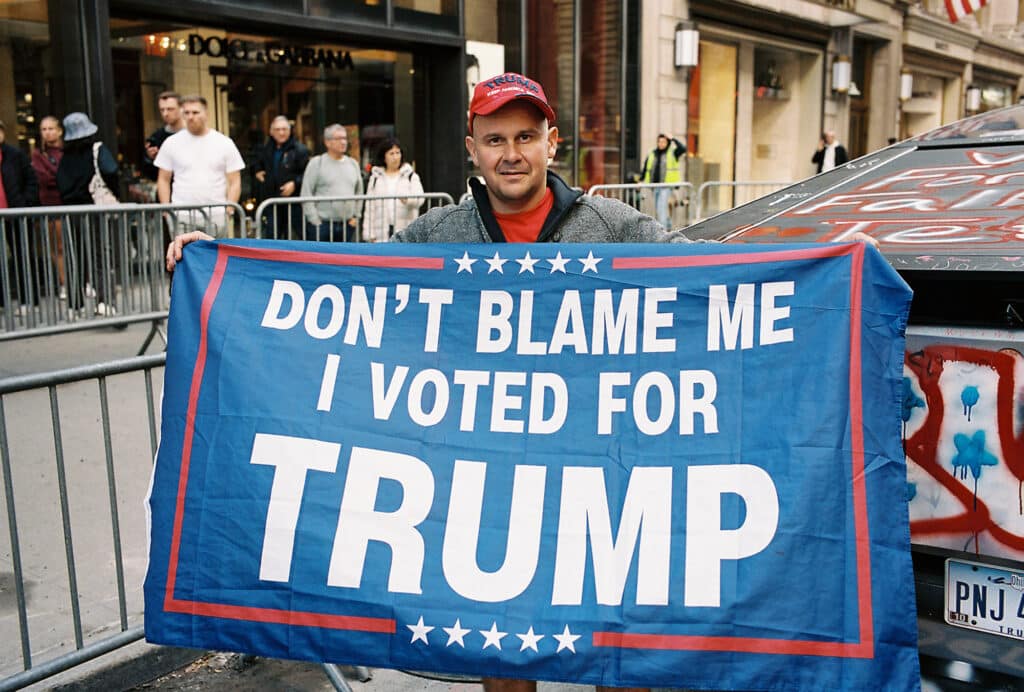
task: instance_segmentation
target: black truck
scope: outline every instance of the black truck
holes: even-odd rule
[[[689,237],[756,243],[843,241],[860,232],[877,239],[881,252],[914,290],[905,354],[902,423],[907,470],[907,490],[918,609],[920,651],[924,680],[941,690],[1024,690],[1024,246],[1024,106],[1013,106],[968,118],[886,148],[688,227]]]

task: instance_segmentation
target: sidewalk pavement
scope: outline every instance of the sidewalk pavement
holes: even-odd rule
[[[105,327],[73,333],[20,339],[4,342],[0,347],[0,378],[62,369],[70,367],[100,363],[135,356],[150,331],[150,323],[131,324],[123,329]],[[164,347],[163,342],[157,337],[149,346],[148,354],[158,354]]]
[[[328,692],[334,689],[321,666],[314,663],[278,660],[224,653],[209,653],[190,665],[166,675],[154,681],[130,689],[138,692],[153,690],[182,692],[202,690],[229,692],[258,689],[304,692]],[[339,669],[354,692],[479,692],[482,688],[476,680],[458,680],[456,676],[445,676],[430,674],[414,674],[393,670],[373,669],[369,681],[357,680],[354,668],[340,665]],[[548,692],[569,692],[573,689],[585,690],[589,688],[567,685],[544,686]]]
[[[43,682],[28,689],[56,692],[144,692],[155,690],[166,692],[237,692],[253,690],[271,690],[285,692],[332,692],[334,688],[321,664],[267,658],[226,652],[204,652],[196,650],[157,646],[139,642],[75,670]],[[370,679],[361,681],[354,667],[339,665],[338,669],[354,692],[482,692],[478,679],[464,676],[370,668]],[[593,692],[593,686],[557,683],[539,683],[537,692]]]

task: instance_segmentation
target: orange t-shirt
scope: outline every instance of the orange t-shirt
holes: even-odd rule
[[[541,202],[534,208],[527,211],[509,214],[500,214],[495,211],[494,216],[505,237],[507,242],[513,243],[520,242],[536,242],[544,222],[553,206],[553,193],[548,187]]]

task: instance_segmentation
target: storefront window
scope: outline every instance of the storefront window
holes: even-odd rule
[[[366,0],[362,2],[355,2],[351,0],[308,0],[309,14],[314,16],[356,19],[383,23],[386,19],[386,7],[383,0]]]
[[[749,164],[746,160],[737,161],[736,181],[770,181],[783,182],[802,179],[810,172],[808,161],[820,136],[813,124],[820,120],[820,54],[797,51],[775,46],[754,46],[754,90],[751,115]],[[733,203],[749,201],[747,197],[740,195]]]
[[[458,2],[455,0],[392,0],[396,14],[403,11],[441,15],[455,16],[458,11]]]
[[[980,86],[981,90],[981,107],[979,112],[986,112],[1014,104],[1013,95],[1014,92],[1013,87],[1007,85],[989,84],[980,84],[976,81],[974,86]]]
[[[577,169],[576,184],[586,190],[593,185],[622,182],[620,173],[622,113],[621,102],[622,3],[618,0],[593,0],[581,14],[580,81],[579,156],[576,162]]]
[[[699,49],[699,67],[695,68],[692,76],[689,103],[690,113],[688,139],[688,149],[691,155],[690,166],[696,168],[691,178],[697,176],[700,181],[733,181],[735,162],[737,71],[738,48],[734,45],[702,40]],[[730,191],[723,187],[720,199],[707,200],[706,213],[732,207]]]
[[[459,29],[459,3],[455,0],[392,0],[392,19],[396,27],[451,33],[457,33]],[[309,14],[315,16],[352,19],[384,23],[387,17],[387,7],[386,0],[307,0]],[[467,11],[473,11],[472,5]]]
[[[202,94],[209,102],[209,125],[233,138],[248,165],[243,175],[242,200],[248,199],[255,187],[252,175],[248,173],[260,147],[266,142],[271,122],[276,115],[286,115],[293,123],[293,135],[315,153],[323,151],[322,133],[325,126],[339,122],[349,131],[349,153],[366,168],[373,163],[377,148],[386,137],[400,137],[411,160],[415,161],[415,128],[413,100],[416,76],[411,53],[361,48],[300,39],[243,34],[210,27],[192,27],[113,19],[111,23],[117,107],[118,144],[125,163],[137,167],[141,162],[145,137],[162,125],[157,105],[157,95],[164,90]]]
[[[573,149],[575,126],[573,122],[574,84],[573,28],[574,16],[573,0],[532,0],[527,6],[527,74],[539,81],[543,85],[546,95],[556,114],[556,125],[559,130],[559,143],[558,152],[550,168],[572,185],[576,185],[575,168],[576,153]]]
[[[218,0],[224,4],[237,5],[249,9],[264,9],[295,13],[303,13],[303,0]]]
[[[901,105],[901,139],[911,137],[936,128],[947,122],[951,122],[956,117],[943,117],[945,94],[950,88],[947,80],[938,76],[913,72],[913,97]]]
[[[35,0],[15,3],[0,3],[0,119],[5,123],[5,141],[28,151],[37,144],[39,124],[43,117],[50,115],[62,116],[53,100],[55,75],[54,64],[55,58],[51,50],[46,0]]]
[[[394,23],[399,26],[415,26],[421,28],[433,28],[439,31],[458,31],[458,0],[392,0],[393,5]]]

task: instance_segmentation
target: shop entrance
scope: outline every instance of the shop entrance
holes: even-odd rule
[[[373,163],[377,147],[388,136],[401,138],[411,159],[415,161],[416,77],[411,53],[322,43],[307,39],[232,33],[217,28],[174,25],[123,19],[111,20],[120,154],[125,168],[137,179],[132,194],[140,201],[153,196],[154,185],[140,174],[145,136],[162,126],[156,98],[163,91],[202,95],[207,99],[210,126],[232,138],[248,165],[242,176],[242,202],[253,196],[255,187],[250,167],[267,140],[271,120],[283,114],[293,123],[293,135],[315,154],[323,151],[322,133],[327,124],[342,124],[349,133],[349,155],[357,159],[364,169]]]

